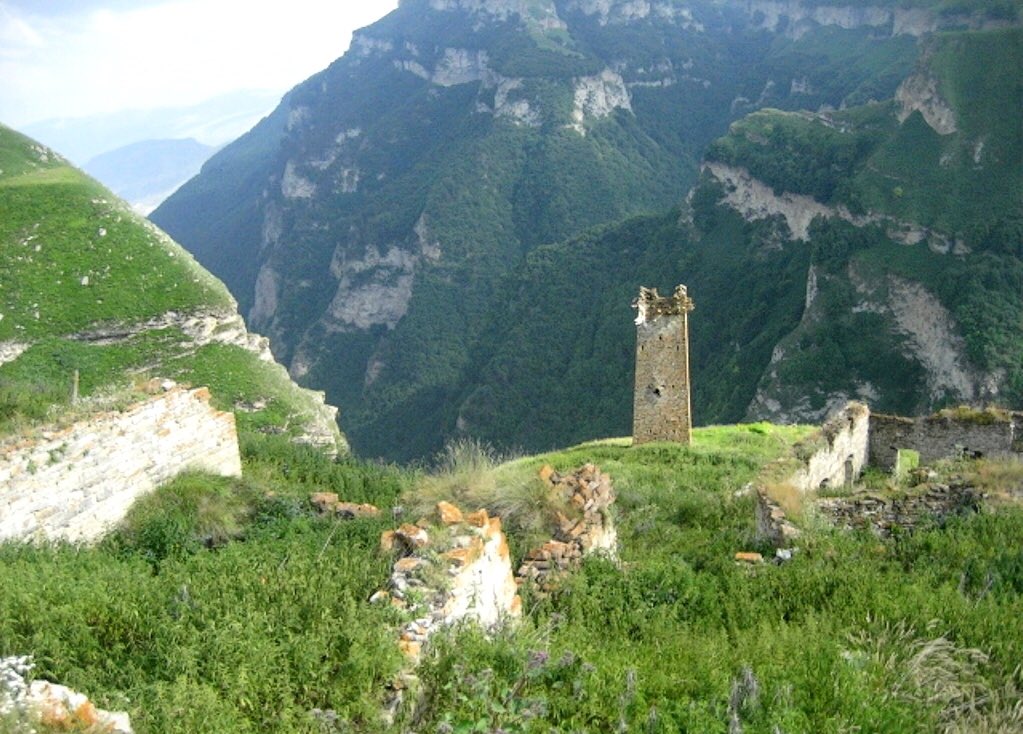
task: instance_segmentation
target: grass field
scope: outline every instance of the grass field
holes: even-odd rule
[[[790,563],[738,566],[735,551],[772,551],[755,541],[752,499],[736,492],[810,429],[752,425],[698,429],[693,448],[656,444],[631,449],[626,440],[601,441],[485,467],[446,466],[454,492],[466,476],[491,472],[495,488],[525,482],[545,462],[562,471],[593,461],[615,479],[622,564],[594,558],[549,597],[526,594],[526,617],[518,628],[489,637],[466,627],[433,638],[420,669],[423,695],[416,717],[403,720],[406,730],[449,732],[726,732],[736,719],[746,732],[1001,731],[1019,723],[1019,662],[1023,657],[1023,625],[1018,612],[1023,583],[1023,513],[1014,503],[889,540],[811,526]],[[273,436],[247,441],[243,481],[186,476],[137,504],[123,527],[95,549],[0,547],[0,656],[32,652],[40,674],[87,691],[106,707],[129,709],[139,732],[270,732],[377,731],[384,686],[399,671],[394,613],[366,602],[388,577],[390,560],[377,550],[379,533],[393,523],[389,511],[421,486],[428,473],[326,459]],[[336,491],[346,500],[377,503],[383,518],[339,522],[314,516],[306,498],[311,491]],[[512,533],[512,555],[521,556],[526,538]],[[1006,474],[987,469],[984,481],[998,484]],[[332,710],[331,725],[310,712]]]

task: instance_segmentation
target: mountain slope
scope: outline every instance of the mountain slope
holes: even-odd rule
[[[634,337],[628,304],[643,284],[667,289],[685,282],[698,307],[691,316],[693,405],[698,424],[746,419],[815,420],[849,398],[868,400],[875,409],[912,415],[959,402],[1023,405],[1023,260],[1020,219],[1023,134],[1012,111],[1023,105],[1023,91],[1016,75],[1023,34],[1019,30],[944,34],[927,42],[920,64],[892,101],[817,114],[765,110],[741,119],[710,150],[703,177],[680,212],[636,220],[531,253],[524,268],[509,276],[474,363],[467,373],[458,408],[448,414],[449,425],[500,444],[532,449],[627,431],[631,420],[631,377]],[[907,93],[921,77],[933,80],[943,107],[958,129],[942,135],[932,129]]]
[[[789,109],[850,105],[891,97],[916,62],[918,36],[946,23],[988,24],[991,18],[895,9],[854,10],[792,3],[663,3],[433,0],[403,3],[397,11],[356,35],[352,49],[332,66],[293,90],[270,117],[208,162],[202,171],[151,216],[229,285],[253,326],[271,335],[277,355],[304,383],[317,386],[345,408],[347,429],[360,452],[397,458],[419,457],[440,446],[462,389],[463,375],[473,365],[485,315],[496,304],[496,285],[536,247],[633,214],[662,211],[679,202],[694,181],[704,149],[737,117],[766,105]]]
[[[344,446],[330,409],[319,396],[297,387],[279,365],[274,364],[265,340],[247,332],[227,289],[177,244],[94,181],[81,174],[56,153],[0,125],[0,432],[7,433],[34,421],[52,419],[68,409],[72,372],[80,372],[82,397],[90,398],[74,410],[88,410],[91,404],[121,400],[141,380],[153,376],[210,385],[216,404],[225,409],[246,411],[238,417],[242,431],[286,430],[297,438],[334,447]]]

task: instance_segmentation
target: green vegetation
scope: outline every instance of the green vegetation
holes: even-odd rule
[[[640,284],[697,281],[708,329],[700,339],[701,422],[743,419],[775,343],[798,323],[807,254],[800,245],[778,252],[754,244],[734,219],[705,238],[706,246],[666,223],[695,180],[706,147],[738,117],[763,105],[784,109],[838,107],[891,97],[918,57],[912,36],[885,37],[875,29],[820,27],[793,39],[757,29],[744,10],[709,2],[686,6],[702,29],[657,15],[609,24],[567,5],[538,0],[507,16],[409,1],[359,35],[366,42],[290,93],[274,115],[210,160],[202,174],[165,202],[152,216],[229,285],[246,314],[252,307],[261,268],[274,273],[276,311],[252,325],[272,337],[281,361],[309,368],[302,379],[340,406],[355,452],[407,462],[433,455],[468,420],[471,433],[503,448],[536,450],[627,430],[631,330],[626,306]],[[615,70],[627,86],[629,106],[599,117],[574,118],[579,78]],[[371,326],[336,322],[332,302],[405,304],[409,278],[414,282],[398,324],[381,315]],[[460,84],[432,83],[421,76],[448,71],[455,52],[473,69],[478,60],[494,73]],[[310,184],[308,197],[290,198],[278,186],[289,171]],[[653,212],[659,224],[625,225],[608,234],[587,231]],[[340,193],[338,182],[358,171],[358,190]],[[618,92],[594,90],[593,104]],[[565,27],[548,22],[555,8]]]
[[[199,313],[223,317],[234,314],[234,302],[223,285],[194,261],[193,257],[104,189],[51,151],[6,127],[0,127],[0,342],[10,341],[29,347],[16,359],[0,365],[0,436],[29,430],[43,422],[66,422],[99,410],[119,409],[144,396],[137,387],[152,376],[210,388],[217,407],[237,411],[240,432],[279,432],[301,436],[308,425],[328,423],[311,395],[299,389],[279,366],[263,362],[256,354],[237,346],[210,344],[200,347],[178,327],[152,328],[148,320]],[[72,404],[72,380],[76,370],[80,377],[78,402]]]
[[[89,692],[102,708],[129,708],[138,732],[321,731],[307,712],[316,707],[340,709],[352,721],[374,720],[377,711],[376,692],[397,670],[399,657],[388,629],[390,612],[368,606],[364,601],[388,573],[388,561],[376,552],[383,521],[363,520],[342,524],[316,517],[307,501],[310,491],[335,491],[357,500],[391,505],[399,490],[399,478],[390,470],[350,462],[332,463],[316,451],[267,437],[245,443],[245,480],[229,480],[195,475],[181,477],[136,505],[123,527],[94,549],[38,548],[9,544],[0,549],[0,651],[31,650],[38,666],[35,673]]]
[[[874,0],[843,0],[842,6],[855,7],[860,6],[879,7],[916,8],[933,10],[941,15],[950,16],[978,14],[982,17],[1001,20],[1009,20],[1017,18],[1020,10],[1017,4],[1009,0],[889,0],[881,2]],[[835,5],[833,0],[806,0],[806,5],[817,6]]]
[[[1023,630],[1017,604],[1023,585],[1023,558],[1014,540],[1023,530],[1023,511],[1014,503],[889,540],[820,528],[808,530],[791,562],[738,567],[732,560],[735,551],[771,551],[755,541],[752,499],[736,491],[811,430],[758,424],[697,429],[692,448],[658,443],[630,449],[628,440],[600,441],[494,466],[477,450],[460,448],[446,473],[454,490],[489,473],[498,488],[531,476],[546,462],[563,472],[594,461],[615,480],[622,566],[593,558],[548,597],[528,596],[522,625],[494,636],[463,627],[433,637],[419,669],[423,697],[414,721],[407,717],[395,725],[425,731],[726,731],[735,719],[749,732],[866,730],[912,732],[1007,731],[1018,725]],[[247,441],[242,481],[187,475],[138,503],[122,528],[94,549],[0,547],[0,655],[32,651],[38,674],[89,692],[101,707],[128,709],[140,734],[204,731],[265,732],[383,731],[378,719],[386,685],[399,670],[395,612],[366,602],[388,577],[390,560],[376,548],[394,507],[423,476],[346,460],[337,463],[274,436]],[[384,510],[380,519],[341,521],[315,515],[307,498],[312,491],[332,491],[353,502],[374,502]],[[989,468],[978,468],[993,488],[1012,477]],[[512,533],[513,553],[521,554],[526,535]]]
[[[0,340],[30,340],[46,336],[70,334],[102,322],[137,322],[174,310],[228,308],[232,302],[225,288],[195,262],[191,255],[165,237],[104,189],[49,151],[5,127],[0,127],[0,258]]]
[[[262,361],[258,356],[239,346],[212,343],[198,348],[177,329],[145,331],[114,345],[99,345],[67,339],[42,339],[11,363],[0,366],[0,435],[30,430],[42,423],[66,423],[99,410],[119,409],[145,397],[140,386],[151,378],[171,379],[186,385],[209,387],[216,408],[235,412],[239,433],[280,433],[299,437],[310,423],[321,421],[314,397],[287,379],[278,365]],[[76,370],[80,373],[79,403],[71,404],[71,381]]]

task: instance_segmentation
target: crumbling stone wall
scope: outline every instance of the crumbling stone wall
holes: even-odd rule
[[[207,388],[190,389],[174,386],[164,393],[134,405],[121,412],[105,413],[59,430],[43,431],[39,438],[6,441],[0,448],[0,540],[58,539],[89,542],[97,539],[123,518],[135,500],[189,468],[226,476],[241,475],[241,464],[234,415],[213,409]]]
[[[846,407],[831,416],[818,432],[794,447],[791,456],[783,461],[785,467],[794,460],[798,463],[788,476],[771,483],[788,487],[801,494],[808,494],[821,489],[847,487],[860,475],[868,460],[870,413],[868,406],[851,401]],[[756,533],[758,538],[782,546],[799,537],[800,532],[779,502],[772,498],[764,480],[750,488],[755,494]],[[768,473],[775,471],[773,466],[767,469]]]
[[[882,537],[890,536],[895,528],[905,531],[910,531],[926,523],[940,522],[948,516],[976,511],[983,498],[981,493],[960,479],[955,479],[950,482],[931,484],[903,496],[889,497],[867,493],[847,497],[822,499],[816,503],[817,510],[833,524],[850,529],[867,527]]]
[[[692,421],[691,414],[688,327],[688,314],[694,307],[685,287],[680,284],[672,296],[662,298],[655,289],[641,288],[640,295],[633,305],[639,311],[636,319],[637,337],[635,375],[633,441],[635,445],[653,441],[668,441],[689,444],[691,440]]]
[[[560,496],[571,509],[578,513],[571,516],[559,512],[553,538],[543,545],[527,553],[517,573],[518,583],[533,582],[542,590],[548,590],[554,579],[579,565],[583,557],[596,552],[602,552],[612,557],[617,556],[617,532],[608,509],[617,498],[610,478],[591,463],[570,474],[560,475],[547,465],[541,471],[539,477],[549,485],[550,491]]]
[[[522,616],[522,602],[512,571],[510,552],[500,518],[490,517],[484,508],[468,514],[449,502],[439,502],[433,518],[422,518],[415,524],[408,523],[381,535],[381,547],[384,552],[397,553],[387,589],[376,592],[369,600],[374,603],[389,603],[403,612],[405,622],[399,634],[398,645],[411,668],[419,663],[423,646],[438,629],[463,621],[471,621],[488,628]],[[391,726],[406,697],[406,690],[418,686],[418,679],[411,670],[406,670],[389,683],[382,717],[385,725]]]
[[[930,416],[918,418],[905,418],[891,415],[873,414],[870,419],[869,453],[871,465],[890,471],[896,466],[898,450],[907,449],[919,452],[921,464],[929,464],[939,460],[962,455],[1000,456],[1010,454],[1023,454],[1023,412],[969,411],[952,409]]]
[[[793,474],[789,482],[804,492],[827,488],[849,486],[861,473],[868,460],[868,438],[870,426],[870,410],[865,404],[850,402],[845,408],[833,415],[824,423],[819,434],[796,447],[796,456],[803,462],[803,466]]]
[[[490,517],[484,509],[466,514],[450,503],[442,502],[437,505],[436,518],[425,518],[414,524],[405,524],[393,531],[386,531],[381,538],[381,547],[388,552],[398,551],[387,589],[374,594],[371,601],[379,603],[385,601],[406,612],[410,620],[401,631],[399,645],[403,653],[414,661],[418,659],[422,646],[436,629],[465,620],[474,621],[485,627],[493,627],[506,618],[518,617],[521,613],[521,600],[512,570],[509,548],[499,517]]]
[[[781,505],[770,497],[763,487],[756,487],[755,492],[755,508],[756,536],[758,540],[765,540],[776,546],[783,546],[800,537],[801,531],[790,520]]]

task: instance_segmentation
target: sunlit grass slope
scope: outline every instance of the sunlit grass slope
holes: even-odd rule
[[[100,185],[49,150],[10,129],[0,126],[0,314],[0,340],[71,334],[100,322],[116,321],[134,323],[174,310],[229,308],[233,302],[224,286],[205,270],[189,254]]]
[[[89,398],[77,411],[116,406],[132,398],[132,386],[149,377],[169,378],[197,385],[210,385],[217,407],[232,410],[241,403],[250,409],[238,415],[242,431],[286,426],[299,432],[318,410],[314,400],[292,383],[281,368],[261,361],[257,354],[237,346],[213,344],[198,348],[178,327],[147,329],[145,323],[169,314],[234,317],[236,305],[224,285],[198,264],[192,256],[118,198],[49,149],[0,124],[0,347],[13,344],[29,348],[16,359],[0,364],[0,435],[40,421],[67,418],[73,372],[80,372],[80,397]],[[89,337],[98,330],[121,332],[114,340],[96,340]]]

